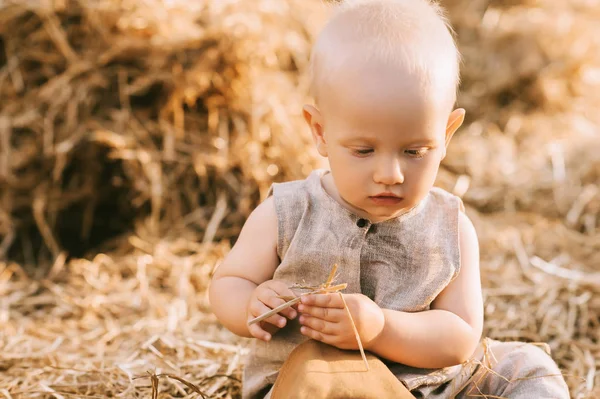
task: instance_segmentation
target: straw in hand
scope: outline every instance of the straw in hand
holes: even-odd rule
[[[296,285],[289,288],[305,289],[310,291],[303,293],[296,297],[279,297],[288,301],[283,304],[247,322],[249,326],[255,323],[262,321],[279,312],[300,302],[302,296],[314,294],[333,293],[339,293],[351,323],[359,348],[361,355],[366,367],[366,371],[368,371],[369,367],[359,334],[349,309],[340,291],[345,289],[347,287],[347,283],[332,285],[334,280],[338,265],[334,264],[330,273],[326,281],[318,286],[300,286]]]

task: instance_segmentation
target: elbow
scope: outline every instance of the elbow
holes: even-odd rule
[[[228,301],[223,299],[227,297],[227,293],[231,291],[226,282],[222,277],[213,276],[209,283],[207,288],[208,298],[208,302],[211,310],[215,315],[220,320],[223,312],[228,308],[223,304]]]
[[[455,366],[464,363],[469,360],[472,354],[465,350],[459,350],[456,347],[454,350],[444,353],[443,360],[440,359],[440,364],[436,365],[436,367],[442,368]]]
[[[218,318],[217,310],[215,305],[217,296],[219,291],[215,288],[216,284],[215,283],[216,281],[214,277],[213,278],[210,282],[207,290],[208,292],[208,302],[211,310],[217,317]]]
[[[443,364],[441,368],[445,367],[449,367],[465,363],[471,359],[475,351],[475,348],[471,349],[471,346],[464,346],[462,347],[458,346],[451,350],[445,353]]]
[[[240,337],[249,338],[253,338],[253,337],[246,326],[241,326],[231,323],[229,323],[223,320],[224,321],[220,321],[221,325],[222,325],[228,330],[232,333]]]
[[[220,324],[234,334],[243,337],[252,337],[247,327],[245,318],[241,317],[237,311],[232,307],[230,302],[231,298],[229,287],[223,285],[222,281],[220,282],[218,278],[213,278],[210,283],[208,289],[208,300],[210,309]]]
[[[468,361],[472,356],[474,351],[466,351],[462,350],[464,351],[457,352],[454,356],[452,360],[452,365],[456,365],[464,363]]]
[[[460,364],[464,363],[468,361],[472,358],[478,347],[481,337],[482,333],[481,329],[472,328],[469,334],[465,334],[465,338],[461,345],[455,345],[455,349],[451,357],[454,365]]]
[[[443,347],[443,352],[440,360],[445,363],[443,367],[448,367],[464,363],[472,359],[478,348],[482,333],[482,327],[478,325],[473,326],[465,322],[460,322],[460,327],[453,332],[451,336],[447,336],[447,343]]]
[[[223,325],[223,318],[226,314],[227,308],[223,305],[224,292],[225,290],[223,286],[219,283],[218,279],[213,279],[210,283],[208,289],[208,301],[210,308],[212,312]]]
[[[222,296],[222,291],[219,287],[218,280],[214,279],[210,282],[208,289],[208,300],[210,309],[220,323],[226,327],[231,330],[227,323],[224,319],[225,314],[223,314],[225,310],[221,305],[223,294]]]

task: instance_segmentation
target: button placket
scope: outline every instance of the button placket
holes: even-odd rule
[[[355,224],[359,229],[357,233],[352,235],[348,242],[349,247],[355,249],[362,246],[366,237],[366,235],[369,230],[371,223],[368,219],[360,218],[355,221]]]

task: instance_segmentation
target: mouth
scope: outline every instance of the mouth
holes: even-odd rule
[[[396,205],[401,202],[403,198],[398,196],[391,193],[383,193],[381,194],[377,194],[379,195],[369,197],[375,204],[382,205]]]
[[[384,192],[386,193],[381,193],[374,196],[371,196],[371,198],[392,198],[401,199],[403,198],[390,192]]]

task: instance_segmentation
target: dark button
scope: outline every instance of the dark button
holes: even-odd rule
[[[365,227],[368,223],[369,222],[365,219],[359,219],[357,222],[357,226],[361,228]]]

